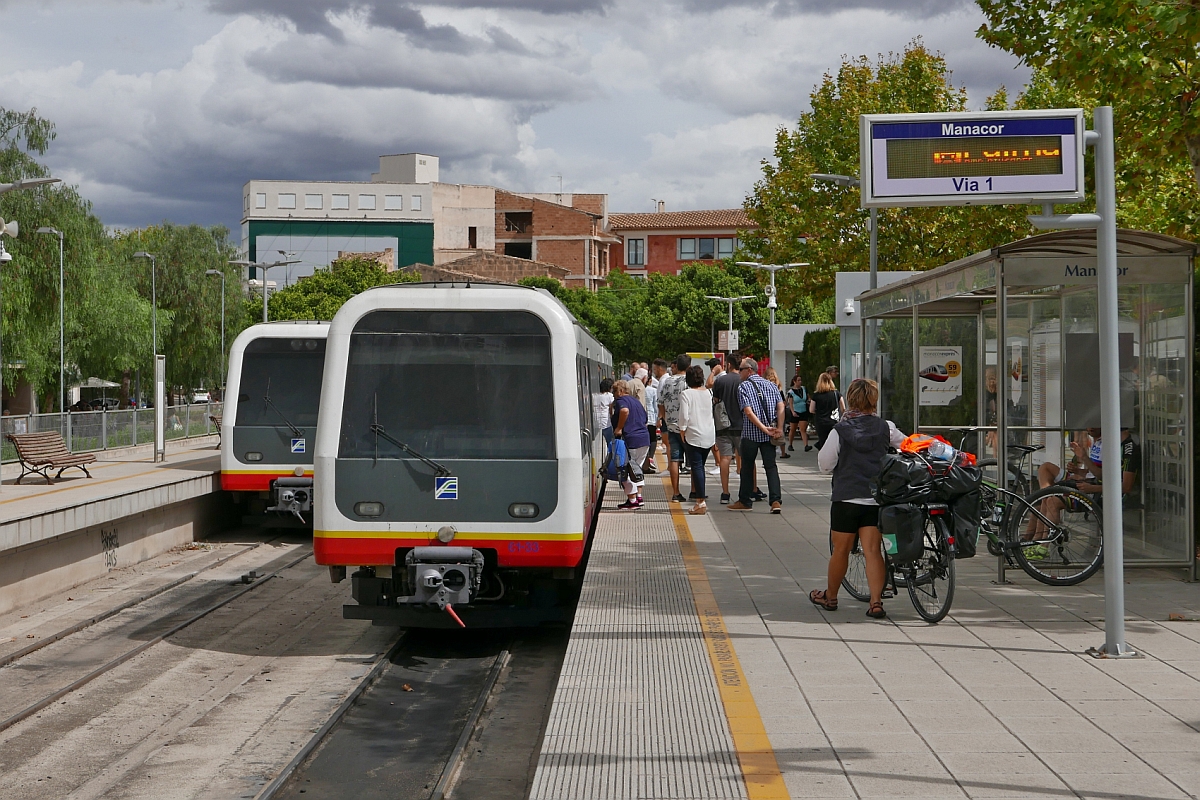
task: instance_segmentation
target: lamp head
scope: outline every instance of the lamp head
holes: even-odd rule
[[[208,269],[205,274],[211,276],[223,276],[224,274],[222,271],[214,269]]]
[[[133,258],[145,258],[149,259],[153,261],[155,256],[147,252],[143,251],[138,251],[133,254]]]
[[[847,298],[843,309],[843,313],[847,316],[852,316],[855,312],[854,302],[851,298]]]
[[[45,226],[41,226],[36,229],[36,233],[43,234],[50,234],[62,237],[62,232],[53,227]]]
[[[4,249],[2,240],[0,240],[0,263],[4,263],[12,261],[12,255],[10,254]]]

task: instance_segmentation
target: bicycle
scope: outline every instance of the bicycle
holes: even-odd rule
[[[885,565],[887,570],[883,598],[895,597],[900,586],[906,587],[910,598],[919,616],[930,623],[938,623],[948,614],[953,600],[955,584],[955,559],[953,539],[949,523],[949,506],[942,503],[922,503],[916,505],[923,510],[924,523],[922,555],[909,564],[901,565],[896,563],[891,555],[884,553]],[[846,576],[841,583],[843,587],[854,599],[869,603],[870,594],[866,576],[866,560],[859,538],[856,533]],[[833,552],[832,530],[830,536],[830,552]]]
[[[1009,567],[1018,566],[1031,577],[1048,585],[1062,586],[1075,585],[1091,577],[1103,563],[1102,515],[1097,499],[1066,484],[1056,484],[1032,492],[1024,462],[1044,446],[1010,444],[1007,448],[1020,454],[1008,460],[1008,471],[1013,477],[1014,490],[1000,487],[998,479],[984,477],[981,486],[981,532],[986,536],[988,552],[993,556],[1004,557]],[[976,464],[982,469],[998,466],[996,459],[983,459]],[[972,429],[959,429],[964,434]]]

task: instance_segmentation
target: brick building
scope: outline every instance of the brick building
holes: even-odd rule
[[[756,227],[742,209],[728,209],[666,212],[660,202],[659,211],[647,213],[614,213],[609,216],[608,231],[619,240],[610,249],[611,262],[632,275],[644,277],[653,272],[677,274],[685,263],[731,258],[739,248],[738,232]]]
[[[568,273],[563,280],[569,285],[587,285],[590,289],[605,279],[610,267],[610,248],[621,240],[606,231],[607,219],[607,194],[519,194],[497,189],[495,193],[495,250],[497,254],[547,263],[566,268]]]

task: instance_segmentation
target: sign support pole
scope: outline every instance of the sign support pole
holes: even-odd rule
[[[1086,132],[1085,141],[1095,147],[1096,214],[1053,215],[1052,206],[1044,206],[1042,215],[1030,216],[1029,220],[1037,228],[1095,228],[1097,234],[1098,321],[1099,328],[1102,461],[1106,475],[1102,488],[1105,598],[1105,644],[1099,648],[1090,648],[1087,652],[1097,658],[1118,658],[1139,657],[1125,642],[1124,608],[1123,524],[1119,371],[1115,155],[1112,106],[1102,106],[1094,110],[1093,120],[1095,131]]]
[[[153,462],[165,461],[165,404],[166,400],[165,385],[165,355],[156,354],[155,359],[154,404],[154,415],[155,433]]]

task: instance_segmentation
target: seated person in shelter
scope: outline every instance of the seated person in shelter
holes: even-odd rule
[[[1072,440],[1069,446],[1075,455],[1065,469],[1051,462],[1043,462],[1038,469],[1039,489],[1056,484],[1067,485],[1081,492],[1095,495],[1098,502],[1102,494],[1103,472],[1101,441],[1101,429],[1089,428],[1083,442]],[[1121,459],[1121,490],[1123,497],[1133,490],[1137,474],[1140,469],[1140,447],[1132,438],[1129,428],[1122,428]],[[1042,513],[1054,523],[1059,522],[1064,504],[1059,497],[1051,497],[1042,502]],[[1021,537],[1027,540],[1033,538],[1038,532],[1030,529]],[[1034,524],[1036,517],[1031,517],[1030,524]]]

